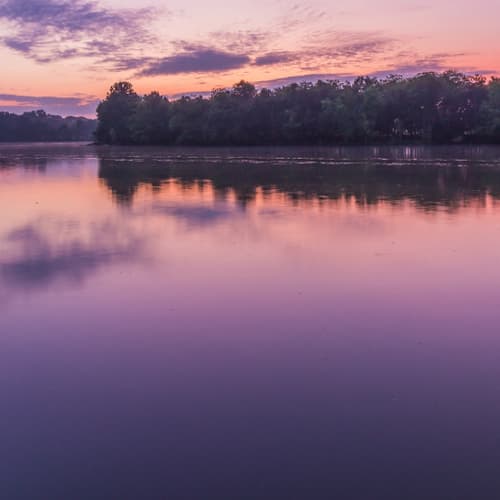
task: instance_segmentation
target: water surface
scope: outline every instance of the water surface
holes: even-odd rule
[[[0,498],[9,500],[166,499],[424,499],[500,499],[500,148],[146,149],[34,144],[0,145]]]

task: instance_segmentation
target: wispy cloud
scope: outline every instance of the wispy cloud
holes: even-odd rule
[[[454,63],[462,54],[428,54],[412,52],[413,40],[396,35],[390,30],[361,30],[340,28],[331,10],[319,9],[308,1],[291,3],[286,0],[276,0],[282,10],[279,15],[253,23],[246,21],[219,29],[214,24],[207,24],[207,31],[189,39],[173,39],[159,29],[155,34],[154,22],[159,11],[151,8],[109,8],[103,0],[0,0],[0,44],[38,63],[47,63],[75,58],[86,58],[85,63],[90,71],[105,73],[109,70],[126,73],[115,78],[132,78],[168,75],[203,75],[203,80],[215,82],[210,76],[231,72],[236,80],[243,76],[251,79],[253,74],[264,75],[283,75],[282,81],[294,81],[316,75],[351,76],[356,72],[366,73],[368,68],[379,67],[381,75],[396,73],[406,75],[426,71],[441,71],[450,67],[466,71],[474,71]],[[30,98],[30,102],[41,103],[41,107],[58,106],[38,98]],[[419,10],[427,6],[415,3],[404,9]],[[68,105],[80,106],[78,102],[61,101],[61,107]],[[93,100],[81,104],[82,108],[96,104]],[[23,101],[16,100],[18,109],[23,108]],[[0,106],[10,98],[0,99]],[[170,15],[170,11],[162,10],[163,14]]]
[[[327,32],[328,37],[325,41],[326,34],[316,42],[309,40],[300,43],[301,49],[294,51],[276,49],[270,51],[267,46],[274,37],[255,32],[237,32],[232,35],[224,31],[216,35],[210,34],[206,40],[193,43],[183,40],[172,42],[174,53],[163,58],[155,59],[132,60],[126,64],[128,69],[141,68],[138,72],[139,76],[170,75],[196,73],[218,73],[238,69],[249,66],[294,66],[298,69],[314,70],[329,65],[341,66],[350,61],[362,62],[391,49],[394,40],[382,34],[341,32]]]
[[[416,53],[406,53],[387,59],[392,62],[381,70],[364,74],[347,72],[317,73],[297,74],[269,80],[256,82],[257,87],[275,88],[284,86],[295,83],[308,82],[314,83],[320,80],[326,81],[331,80],[337,80],[343,82],[353,81],[360,76],[368,76],[380,78],[384,78],[394,75],[399,75],[405,77],[409,77],[426,72],[442,72],[450,69],[454,69],[469,74],[493,74],[494,70],[483,68],[465,66],[455,66],[454,59],[459,57],[464,54],[458,53],[440,53],[423,56]]]
[[[173,75],[183,73],[208,73],[219,72],[237,69],[245,66],[250,63],[250,56],[243,54],[226,52],[217,48],[203,47],[199,47],[151,62],[147,67],[140,72],[140,76],[165,75]]]
[[[43,96],[33,96],[10,94],[0,94],[0,109],[16,113],[38,109],[43,109],[48,112],[65,116],[71,115],[86,116],[94,116],[99,100],[96,96],[80,95],[67,97]]]
[[[487,68],[460,64],[460,58],[468,54],[460,52],[443,52],[424,55],[413,51],[406,51],[395,55],[387,59],[381,70],[374,73],[371,75],[382,77],[392,74],[404,76],[411,76],[419,73],[428,72],[443,72],[451,69],[468,74],[492,74],[496,71]]]
[[[355,78],[354,74],[334,73],[315,73],[313,74],[307,74],[286,76],[281,78],[259,81],[255,83],[258,88],[276,88],[285,86],[296,83],[309,82],[314,83],[320,80],[327,81],[332,80],[349,81]]]
[[[338,68],[347,64],[366,62],[375,56],[391,51],[395,41],[391,38],[382,34],[350,33],[328,33],[330,40],[318,40],[301,44],[302,48],[296,51],[274,51],[261,54],[255,57],[254,64],[258,66],[296,65],[309,70],[319,69],[334,65]]]
[[[146,28],[146,24],[151,18],[154,12],[150,9],[107,9],[94,0],[0,0],[0,18],[7,26],[7,33],[2,39],[3,44],[11,49],[39,62],[48,62],[73,57],[90,57],[99,58],[104,55],[115,54],[116,58],[126,57],[131,49],[151,40],[152,36]]]
[[[213,44],[211,45],[222,47],[231,52],[242,52],[250,54],[264,50],[269,46],[269,44],[274,37],[274,32],[267,30],[260,28],[262,29],[254,29],[227,31],[222,30],[210,32],[207,37],[208,43]]]
[[[262,66],[277,65],[291,62],[297,60],[298,54],[290,52],[284,51],[279,51],[275,52],[271,52],[265,53],[256,57],[253,63],[258,66]]]

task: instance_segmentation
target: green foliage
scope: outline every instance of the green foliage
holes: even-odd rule
[[[54,142],[75,141],[91,141],[96,127],[96,120],[87,119],[82,117],[68,117],[64,118],[60,116],[47,114],[43,111],[39,110],[24,113],[20,115],[6,112],[0,112],[0,142],[16,142],[21,141],[28,142],[32,141],[37,142],[50,141]]]
[[[134,142],[133,120],[137,111],[141,99],[135,92],[132,85],[128,82],[117,82],[110,89],[105,100],[99,104],[97,109],[98,125],[96,133],[96,137],[99,142],[114,144],[129,144]]]
[[[481,110],[481,129],[480,131],[483,135],[496,138],[496,142],[500,142],[500,78],[493,78],[488,87],[488,98],[483,103]]]
[[[170,139],[170,129],[169,125],[170,111],[170,105],[169,101],[157,92],[152,92],[141,99],[131,117],[131,138],[133,142],[140,144],[159,144],[168,143]]]
[[[277,89],[263,89],[259,91],[250,83],[241,81],[229,89],[215,89],[208,99],[184,97],[171,103],[156,92],[140,98],[135,92],[131,84],[124,82],[115,84],[97,110],[99,123],[96,135],[98,142],[124,144],[244,145],[263,144],[306,144],[411,143],[500,142],[500,80],[494,78],[488,83],[485,78],[450,71],[442,73],[424,73],[407,79],[396,75],[382,79],[361,77],[352,82],[326,81],[288,85]]]

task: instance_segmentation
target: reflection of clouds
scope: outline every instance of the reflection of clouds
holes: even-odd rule
[[[377,237],[387,232],[387,225],[385,221],[380,218],[375,216],[370,216],[366,212],[359,214],[344,214],[340,217],[337,218],[337,223],[345,233],[361,233],[367,236],[369,235]]]
[[[272,218],[278,217],[282,215],[282,213],[280,210],[273,208],[263,208],[258,211],[260,216],[267,217],[274,217]]]
[[[170,216],[186,223],[190,226],[197,227],[203,227],[213,225],[226,220],[238,217],[243,213],[241,209],[236,206],[222,203],[213,205],[201,204],[174,204],[176,203],[160,204],[158,203],[153,205],[152,209],[154,213]]]
[[[67,142],[63,143],[0,143],[0,172],[3,170],[23,170],[30,175],[34,172],[57,174],[61,175],[61,170],[66,169],[72,169],[72,174],[74,174],[76,168],[81,169],[90,167],[95,168],[96,162],[94,149],[77,142],[72,143]]]
[[[16,288],[35,289],[48,286],[60,280],[79,284],[88,276],[104,266],[120,262],[136,260],[143,255],[144,247],[143,237],[126,225],[109,220],[86,224],[75,221],[51,219],[41,219],[11,231],[3,239],[2,245],[6,249],[0,257],[0,283],[8,289]]]

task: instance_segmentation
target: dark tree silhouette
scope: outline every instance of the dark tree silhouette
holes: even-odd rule
[[[93,135],[97,124],[96,120],[92,120],[81,117],[68,117],[64,118],[60,116],[48,114],[40,110],[38,111],[27,112],[20,115],[4,112],[0,112],[0,142],[18,142],[22,141],[27,142],[31,141],[35,142],[54,141],[58,142],[71,141],[89,141],[93,139]]]
[[[140,144],[159,144],[168,143],[171,137],[169,124],[170,114],[170,105],[168,99],[164,98],[157,92],[152,92],[141,99],[136,108],[131,120],[131,137],[134,142]]]
[[[105,100],[99,104],[97,109],[98,121],[98,126],[96,132],[96,139],[100,142],[112,144],[129,144],[134,142],[133,137],[134,133],[133,126],[133,122],[139,106],[141,99],[135,92],[132,85],[128,82],[117,82],[110,89]]]
[[[488,87],[488,99],[483,104],[481,111],[481,128],[482,135],[489,137],[495,137],[498,139],[500,136],[500,78],[494,78],[490,83]]]
[[[208,99],[185,97],[171,103],[156,92],[143,97],[138,97],[130,83],[122,82],[115,84],[97,110],[99,123],[96,135],[97,142],[114,144],[250,145],[402,143],[445,143],[500,142],[500,81],[494,78],[489,82],[483,77],[448,71],[443,73],[425,73],[409,78],[390,76],[386,78],[359,77],[352,82],[326,81],[288,85],[277,89],[257,89],[250,83],[241,81],[229,89],[215,89]]]

